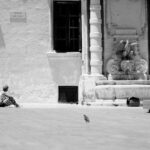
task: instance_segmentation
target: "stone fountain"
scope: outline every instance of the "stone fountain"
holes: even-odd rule
[[[118,40],[118,39],[113,41],[113,43],[112,48],[113,46],[111,58],[108,59],[106,67],[108,75],[108,80],[99,80],[96,82],[95,93],[96,101],[107,100],[113,100],[113,101],[117,99],[121,100],[121,99],[126,101],[127,98],[132,96],[140,98],[141,100],[150,98],[150,80],[147,79],[148,64],[146,60],[141,57],[139,47],[138,41],[134,39],[126,40]]]
[[[141,57],[139,49],[138,41],[134,40],[116,40],[113,42],[113,46],[112,57],[108,60],[107,64],[106,68],[107,67],[108,76],[111,76],[113,80],[141,80],[139,79],[145,80],[147,79],[147,75],[146,75],[148,68],[148,64],[146,60]]]

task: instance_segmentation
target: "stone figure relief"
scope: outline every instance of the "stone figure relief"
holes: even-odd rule
[[[112,57],[108,60],[107,65],[107,70],[108,74],[111,74],[113,79],[118,80],[131,80],[146,79],[146,74],[148,69],[148,65],[147,61],[142,58],[140,54],[138,41],[136,40],[122,40],[118,39],[120,40],[114,40],[113,45],[112,53]]]

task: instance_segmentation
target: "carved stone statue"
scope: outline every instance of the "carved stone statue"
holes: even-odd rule
[[[135,40],[115,40],[113,44],[113,48],[112,57],[108,60],[106,68],[109,75],[110,73],[112,77],[115,80],[136,80],[141,79],[145,80],[146,78],[146,74],[148,69],[148,65],[146,60],[142,59],[142,58],[140,55],[139,47],[138,46],[138,42]]]

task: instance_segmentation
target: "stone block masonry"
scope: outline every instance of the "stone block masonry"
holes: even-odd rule
[[[132,84],[134,85],[100,85],[95,87],[95,92],[97,100],[98,99],[125,99],[129,97],[137,97],[141,99],[141,100],[144,99],[149,99],[150,95],[149,89],[150,91],[150,85],[136,85]]]
[[[1,0],[0,3],[0,88],[5,84],[9,85],[11,90],[18,101],[19,102],[54,102],[53,100],[56,93],[54,89],[54,83],[53,83],[47,57],[47,51],[49,51],[49,8],[49,2],[46,0]]]

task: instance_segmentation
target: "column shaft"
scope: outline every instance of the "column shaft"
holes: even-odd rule
[[[101,13],[100,13],[101,11],[100,0],[91,0],[90,5],[90,47],[91,59],[90,63],[91,69],[91,74],[95,74],[100,75],[102,74],[102,51],[101,42],[102,38],[101,27]]]
[[[53,40],[53,0],[49,0],[49,9],[50,7],[49,14],[49,29],[50,39],[49,44],[50,46],[49,47],[50,51],[54,49]]]
[[[82,74],[89,74],[89,54],[88,41],[89,43],[88,38],[88,18],[87,14],[88,16],[87,11],[87,0],[82,0],[81,3],[82,8],[81,6],[81,11],[82,27],[82,62],[83,62],[82,66],[83,64],[82,69]]]

